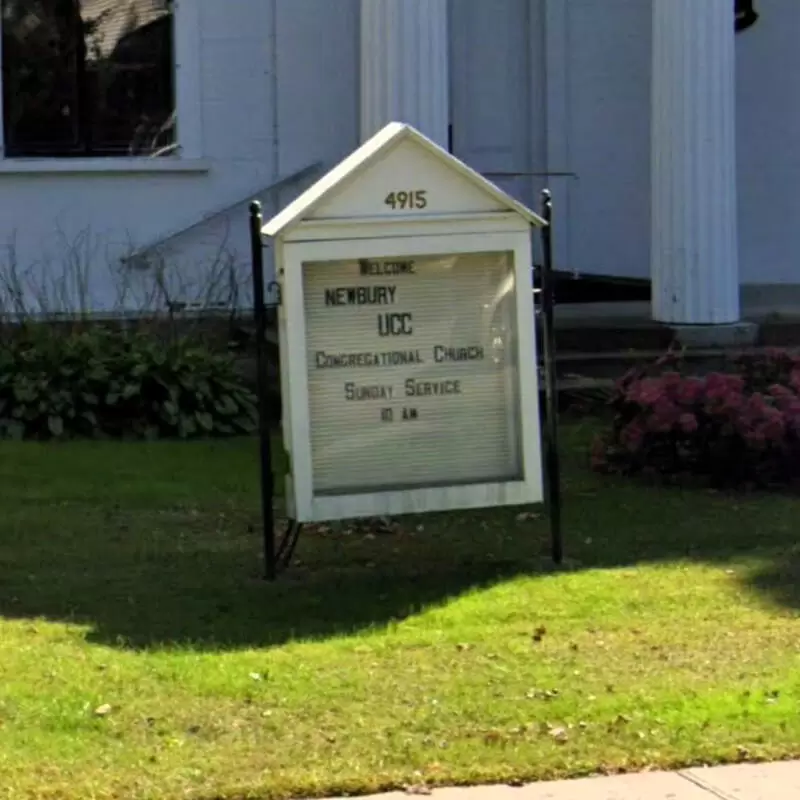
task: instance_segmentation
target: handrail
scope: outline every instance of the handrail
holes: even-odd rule
[[[146,256],[164,243],[198,227],[211,219],[222,215],[250,202],[255,198],[262,197],[268,195],[318,173],[323,168],[323,162],[317,161],[287,175],[282,176],[267,186],[246,194],[242,199],[205,213],[200,218],[188,225],[182,226],[160,236],[149,244],[137,249],[120,259],[123,264],[128,264]]]

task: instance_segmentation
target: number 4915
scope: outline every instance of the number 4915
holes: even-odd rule
[[[394,191],[389,193],[384,200],[385,205],[389,206],[393,210],[403,210],[422,209],[426,208],[428,204],[427,195],[427,190],[412,190],[410,191]]]

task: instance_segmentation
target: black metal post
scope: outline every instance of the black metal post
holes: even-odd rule
[[[274,478],[272,464],[269,410],[269,391],[266,354],[264,350],[266,335],[266,318],[264,268],[264,249],[261,231],[263,226],[261,202],[255,201],[250,204],[250,225],[256,357],[260,460],[260,472],[264,557],[264,578],[272,582],[276,577],[276,556],[273,503],[274,491]]]
[[[552,557],[556,565],[563,562],[563,540],[561,526],[561,495],[558,438],[558,405],[555,362],[554,287],[552,244],[553,205],[551,192],[545,189],[542,194],[542,215],[546,223],[542,230],[543,265],[541,272],[541,295],[543,326],[543,356],[545,391],[545,476],[546,501],[550,521]]]

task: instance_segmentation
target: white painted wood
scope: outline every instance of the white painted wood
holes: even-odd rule
[[[541,502],[542,482],[538,401],[538,384],[533,305],[530,301],[532,286],[530,235],[525,232],[431,237],[422,244],[411,238],[349,241],[293,243],[282,247],[282,278],[285,348],[282,352],[288,374],[283,387],[283,407],[291,409],[287,446],[291,454],[292,480],[287,483],[287,492],[292,494],[291,504],[298,521],[309,521],[379,514],[413,513],[490,505]],[[352,258],[407,257],[422,254],[428,255],[496,251],[514,252],[514,266],[518,371],[517,386],[513,387],[519,403],[518,425],[521,454],[522,479],[499,483],[358,493],[333,497],[315,493],[310,423],[308,361],[303,271],[303,262]]]
[[[173,26],[175,62],[176,115],[180,156],[195,162],[184,169],[162,166],[151,171],[198,171],[198,161],[203,156],[202,139],[202,97],[200,60],[201,50],[200,0],[175,0]],[[0,164],[0,171],[7,173],[42,172],[61,172],[58,166],[63,160],[46,158],[42,159],[11,159],[9,165]],[[163,161],[167,159],[151,159],[143,157],[139,159],[100,159],[110,162],[102,171],[113,172],[127,172],[150,171],[133,168],[131,161]],[[70,171],[98,172],[95,166],[97,159],[74,159]],[[0,125],[0,152],[4,152],[5,125]],[[0,61],[2,58],[2,41],[0,41]],[[0,14],[4,1],[0,0]]]
[[[391,217],[392,213],[383,201],[391,191],[424,189],[428,186],[436,188],[426,189],[429,205],[413,213],[421,218],[428,213],[458,213],[472,211],[514,211],[534,225],[543,225],[543,220],[521,203],[512,198],[478,173],[437,145],[411,126],[403,123],[390,123],[336,166],[265,225],[262,232],[267,236],[287,235],[292,226],[311,218],[347,218],[353,216]],[[431,170],[430,182],[423,185],[409,183],[408,170],[413,171],[414,179],[425,180],[426,170]],[[364,200],[351,184],[357,180],[366,187]],[[380,181],[372,175],[380,175]]]
[[[101,174],[120,175],[148,174],[193,173],[201,174],[209,172],[212,167],[212,161],[208,159],[121,157],[123,158],[108,157],[110,158],[8,158],[0,160],[0,174],[13,175],[40,174],[38,175],[55,174],[62,175],[87,173],[97,175]]]
[[[397,238],[476,233],[518,232],[529,229],[529,224],[513,212],[492,212],[488,213],[467,213],[459,215],[433,215],[417,218],[401,217],[397,219],[374,218],[355,218],[351,220],[312,220],[300,223],[291,229],[289,233],[281,238],[287,242],[330,240],[354,240],[375,237],[377,228],[384,235]]]
[[[327,164],[335,164],[359,145],[359,75],[360,71],[359,36],[360,0],[270,0],[276,4],[277,24],[274,37],[275,55],[274,73],[268,77],[275,82],[276,123],[275,127],[281,173],[291,172],[312,161],[323,161]],[[276,213],[297,194],[287,191]]]
[[[266,224],[262,232],[274,237],[282,300],[280,323],[285,444],[292,468],[286,487],[288,507],[299,522],[383,513],[402,513],[542,501],[542,484],[531,250],[531,225],[544,224],[539,217],[408,125],[392,122]],[[361,436],[356,458],[331,435],[350,411],[333,412],[326,404],[352,402],[337,393],[336,379],[361,380],[366,362],[376,363],[374,353],[428,347],[433,356],[406,360],[410,379],[435,381],[448,378],[439,374],[434,338],[446,338],[435,306],[438,301],[444,321],[454,302],[466,303],[462,314],[476,318],[459,336],[476,335],[482,343],[440,342],[448,347],[475,347],[479,352],[467,362],[456,360],[466,379],[495,380],[504,405],[502,420],[494,395],[474,396],[485,416],[494,414],[498,453],[484,453],[487,471],[458,464],[431,471],[430,454],[421,453],[418,470],[371,468],[372,442],[346,424],[346,434]],[[419,279],[432,281],[422,295],[407,284],[406,301],[421,314],[430,338],[413,344],[414,331],[405,331],[409,338],[386,340],[373,320],[360,336],[355,328],[371,320],[344,315],[322,330],[326,313],[339,310],[337,281],[326,280],[324,270],[329,268],[363,289],[398,282],[398,286],[383,288],[383,303],[398,292],[400,277],[375,281],[361,272],[362,260],[410,259],[420,263]],[[425,194],[437,200],[418,209],[378,213],[371,207],[378,187],[379,202],[411,173],[426,177]],[[455,431],[447,415],[436,422],[436,410],[431,411],[429,436],[407,435],[404,445],[427,448],[438,424],[443,436],[458,437],[481,425],[481,420],[464,421],[468,408],[462,403]],[[339,367],[333,382],[318,375],[320,346],[334,352],[366,352],[361,365]],[[485,285],[480,259],[487,258],[485,274],[492,264],[514,264],[510,272],[495,274],[496,288]],[[380,415],[371,421],[375,448],[382,449]],[[453,293],[448,292],[441,275],[453,267]],[[485,361],[483,376],[467,368]],[[459,273],[462,256],[471,262],[467,272]],[[307,298],[307,292],[328,292],[331,296]],[[385,369],[384,356],[377,356],[381,370]],[[352,299],[357,301],[359,288],[352,288]],[[397,441],[389,450],[400,452]],[[469,448],[459,458],[469,459]],[[346,475],[337,474],[339,462]],[[424,485],[409,486],[409,479]]]
[[[449,112],[448,0],[361,0],[361,140],[366,141],[391,121],[407,122],[439,144],[446,147],[448,138]]]
[[[202,40],[200,10],[200,0],[175,0],[174,9],[175,84],[176,96],[177,134],[180,158],[198,159],[204,156],[202,117],[203,99],[201,77]]]
[[[739,320],[739,288],[737,234],[736,127],[734,31],[730,0],[654,0],[653,13],[651,267],[653,286],[653,317],[660,322],[689,325],[734,323]]]
[[[158,242],[182,229],[192,229],[171,241],[164,254],[176,284],[186,288],[181,298],[189,303],[199,298],[221,250],[242,279],[241,300],[247,305],[249,245],[246,204],[255,188],[268,186],[275,180],[270,143],[274,110],[264,75],[268,62],[269,4],[239,0],[227,3],[221,12],[218,0],[181,0],[176,23],[186,38],[188,58],[194,58],[195,68],[183,59],[180,75],[194,74],[195,89],[201,96],[202,158],[192,158],[185,152],[175,158],[0,159],[0,247],[7,248],[13,236],[16,261],[29,275],[31,288],[64,282],[72,245],[81,252],[81,268],[90,284],[89,301],[93,312],[101,315],[149,312],[144,297],[153,293],[154,277],[151,273],[121,270],[119,259],[138,247]],[[197,225],[207,214],[242,203],[243,207]],[[33,288],[26,299],[33,314],[40,310]],[[296,48],[309,50],[307,39],[295,42]],[[182,28],[186,14],[196,19]],[[63,310],[77,312],[87,309],[71,306]],[[184,145],[185,127],[178,135]],[[178,55],[184,46],[177,42]]]
[[[109,266],[118,271],[117,255],[191,228],[169,242],[168,259],[188,283],[202,284],[209,263],[223,244],[243,278],[242,298],[246,296],[249,242],[245,208],[217,215],[218,210],[249,201],[252,192],[301,166],[321,159],[330,164],[359,145],[360,0],[180,0],[180,14],[199,14],[199,42],[186,53],[199,63],[195,89],[201,95],[202,158],[162,159],[0,160],[0,247],[6,247],[14,233],[17,259],[23,269],[59,280],[65,267],[65,243],[84,239],[95,312],[101,315],[135,313],[137,301],[119,307]],[[547,78],[547,103],[530,99],[530,122],[514,136],[530,139],[530,166],[578,172],[577,179],[551,178],[556,210],[555,245],[557,267],[644,278],[649,274],[651,0],[529,0],[530,82]],[[800,285],[796,254],[800,251],[800,191],[800,109],[796,88],[800,83],[800,54],[795,33],[800,27],[800,3],[794,0],[760,0],[758,24],[736,38],[737,128],[740,270],[742,284]],[[459,43],[450,77],[468,120],[470,152],[508,146],[516,108],[509,109],[500,126],[503,137],[481,133],[491,122],[492,110],[517,97],[513,81],[522,80],[521,36],[516,32],[509,52],[496,53],[501,34],[522,18],[521,0],[486,0],[497,19],[483,41],[479,37],[490,14],[479,0],[451,0],[452,24],[470,32],[468,43]],[[468,70],[455,67],[471,55],[477,64],[491,64],[493,76],[469,87]],[[508,64],[510,84],[500,97],[492,92],[503,79],[497,64]],[[287,187],[275,201],[280,207],[293,198],[296,189]],[[538,143],[547,130],[549,153],[546,166]],[[276,137],[280,148],[281,172],[274,167]],[[278,10],[278,30],[271,25],[273,8]],[[272,41],[279,51],[275,70]],[[443,232],[432,222],[427,232]],[[691,6],[693,16],[705,3]],[[181,57],[181,72],[190,71]]]
[[[545,100],[546,150],[546,171],[566,172],[573,168],[573,161],[570,155],[570,116],[569,61],[572,50],[569,37],[569,4],[561,0],[544,0],[544,35],[546,82]],[[570,208],[571,179],[567,177],[548,179],[548,187],[552,193],[553,205],[553,257],[557,270],[575,270],[570,246],[574,222]],[[603,8],[597,7],[597,14],[605,12],[605,3]]]
[[[551,58],[556,70],[549,75],[552,84],[547,116],[553,153],[552,168],[560,161],[576,177],[553,179],[556,259],[558,268],[576,273],[645,277],[649,268],[650,206],[650,88],[652,0],[570,0],[549,0],[555,29],[561,28],[562,44],[553,40]]]
[[[453,170],[449,163],[409,138],[384,151],[367,172],[363,173],[357,182],[343,187],[327,200],[323,199],[314,211],[311,217],[326,220],[369,216],[390,218],[407,213],[384,203],[388,194],[421,190],[426,192],[424,209],[412,212],[419,216],[434,214],[503,211],[507,208],[506,204],[458,171]]]
[[[309,508],[296,516],[298,520],[306,522],[318,522],[365,517],[387,516],[508,506],[515,506],[542,503],[542,495],[529,481],[497,484],[477,484],[466,486],[457,486],[332,497],[315,497]]]
[[[0,118],[0,164],[5,155],[5,126],[4,121]],[[3,36],[0,34],[0,65],[3,65]],[[3,17],[3,4],[4,0],[0,0],[0,21]],[[0,90],[2,90],[2,71],[0,68]],[[0,108],[2,108],[2,104],[0,104]]]
[[[526,204],[536,206],[540,180],[527,175],[512,178],[511,174],[545,170],[544,136],[544,107],[540,90],[545,82],[542,47],[544,32],[539,14],[540,0],[450,0],[452,153],[492,180],[502,189]]]

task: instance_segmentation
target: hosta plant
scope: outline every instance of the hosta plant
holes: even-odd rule
[[[256,405],[252,393],[241,383],[230,359],[186,342],[166,343],[144,335],[97,329],[65,334],[42,325],[12,335],[0,343],[0,437],[19,439],[41,439],[83,437],[141,438],[230,436],[254,431],[256,424]]]

